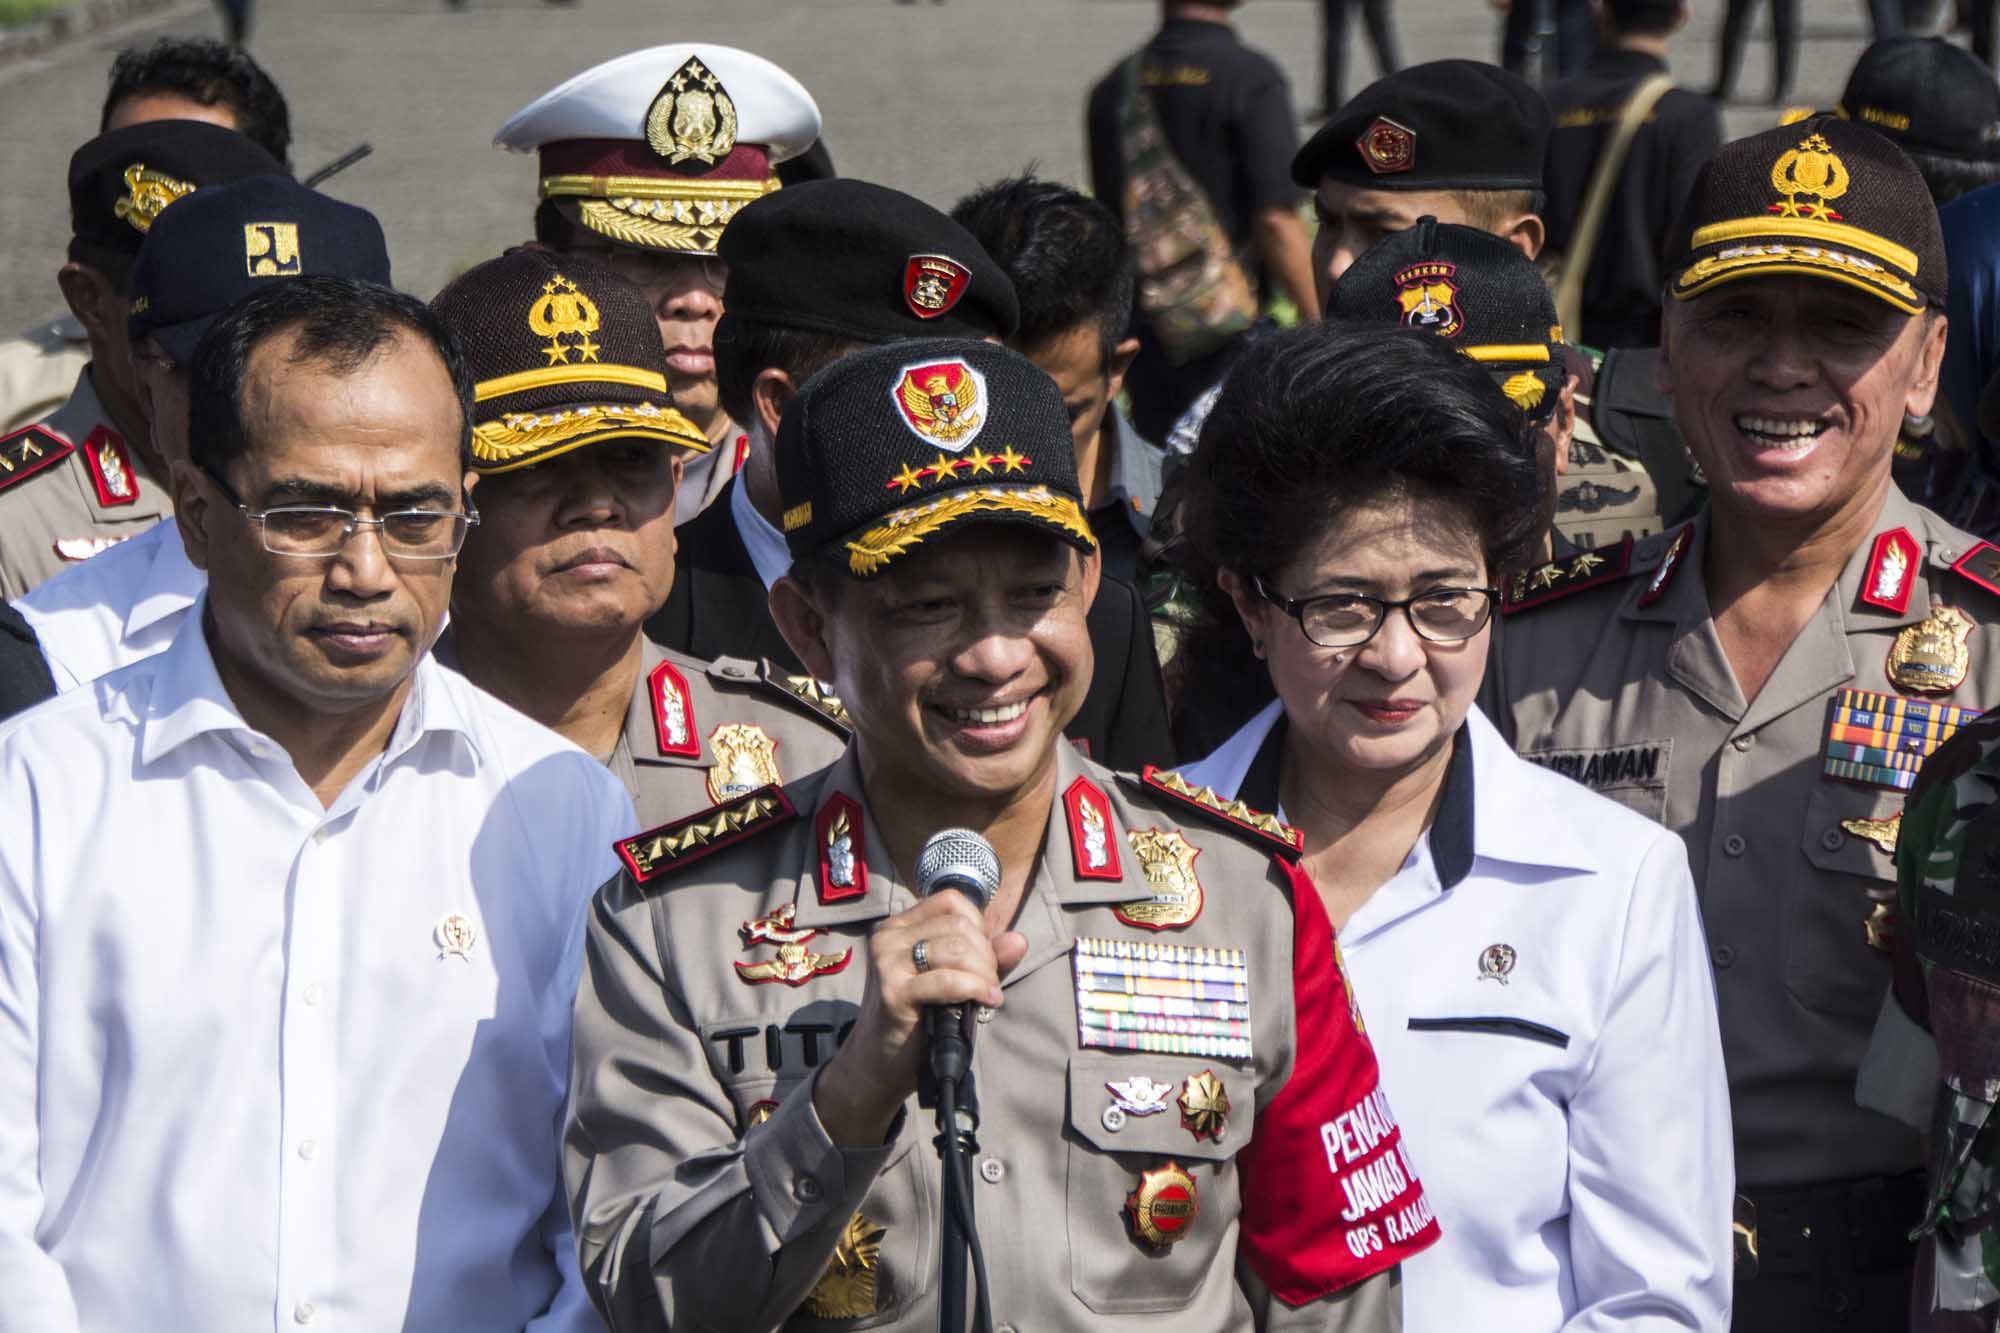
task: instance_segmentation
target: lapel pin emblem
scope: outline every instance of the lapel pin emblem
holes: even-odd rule
[[[1504,985],[1508,984],[1508,977],[1514,968],[1517,958],[1516,950],[1510,944],[1497,943],[1487,947],[1479,956],[1479,979],[1493,979]]]
[[[465,916],[454,912],[444,916],[434,929],[433,938],[439,950],[439,960],[454,955],[470,963],[471,951],[476,940],[476,933],[472,924]]]

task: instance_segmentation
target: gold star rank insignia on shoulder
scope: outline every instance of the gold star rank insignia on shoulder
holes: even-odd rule
[[[765,787],[688,817],[668,823],[615,844],[615,850],[637,883],[644,884],[674,867],[685,866],[765,830],[779,826],[796,817],[796,812],[781,787]]]
[[[1179,773],[1147,765],[1137,777],[1127,774],[1120,775],[1124,780],[1171,798],[1180,805],[1198,812],[1208,820],[1257,836],[1287,855],[1296,856],[1302,851],[1303,837],[1299,832],[1268,814],[1254,810],[1240,799],[1224,800],[1208,787],[1196,787]]]
[[[1628,538],[1614,546],[1597,550],[1588,550],[1530,569],[1517,571],[1507,580],[1503,589],[1501,610],[1503,615],[1510,615],[1624,577],[1630,568],[1633,542]]]

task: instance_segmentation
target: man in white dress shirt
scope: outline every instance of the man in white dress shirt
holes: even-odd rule
[[[0,724],[0,780],[14,807],[0,834],[0,1330],[355,1328],[572,1330],[597,1326],[577,1281],[557,1158],[582,912],[635,818],[621,786],[595,760],[439,668],[427,652],[439,629],[469,515],[468,378],[456,348],[416,300],[344,278],[306,277],[257,293],[218,322],[195,355],[190,391],[192,458],[175,465],[175,507],[191,560],[209,576],[204,597],[167,650]]]
[[[388,285],[391,267],[382,230],[374,215],[277,176],[262,176],[198,191],[161,214],[147,234],[131,274],[132,315],[128,325],[137,401],[148,423],[154,454],[170,466],[188,457],[188,377],[194,349],[207,328],[232,304],[258,290],[316,272]],[[40,583],[15,604],[36,634],[58,690],[66,690],[165,649],[202,592],[203,576],[188,562],[177,525],[167,520]]]

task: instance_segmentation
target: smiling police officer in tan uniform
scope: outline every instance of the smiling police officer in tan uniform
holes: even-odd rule
[[[809,666],[841,689],[856,726],[853,747],[822,774],[758,791],[622,842],[626,872],[595,903],[578,1006],[566,1163],[585,1279],[614,1329],[937,1328],[939,1164],[916,1092],[923,1005],[982,1004],[974,1061],[984,1116],[971,1174],[995,1326],[1042,1329],[1392,1328],[1399,1303],[1389,1273],[1435,1237],[1435,1221],[1399,1140],[1317,896],[1295,867],[1296,835],[1273,820],[1156,771],[1114,776],[1061,739],[1091,670],[1085,611],[1099,578],[1096,545],[1082,514],[1066,414],[1054,383],[1018,353],[981,341],[924,339],[855,352],[805,383],[775,442],[794,569],[773,593],[779,621]],[[981,833],[999,855],[1001,884],[985,912],[956,892],[914,900],[912,867],[927,835],[954,823]]]
[[[1896,821],[1920,760],[1968,717],[2000,700],[2000,553],[1910,502],[1891,483],[1891,450],[1904,414],[1930,409],[1943,350],[1946,279],[1938,221],[1916,169],[1887,141],[1865,128],[1826,117],[1734,142],[1711,160],[1676,230],[1660,364],[1684,436],[1711,483],[1711,508],[1692,522],[1651,538],[1574,556],[1513,578],[1485,702],[1522,753],[1662,821],[1684,837],[1703,901],[1731,1086],[1740,1190],[1735,1329],[1885,1329],[1901,1325],[1921,1193],[1917,1134],[1855,1101],[1855,1076],[1890,979]]]
[[[666,821],[821,768],[839,756],[847,741],[839,702],[814,682],[744,658],[703,662],[649,643],[640,627],[670,590],[674,574],[673,516],[680,450],[706,451],[708,442],[674,406],[651,308],[640,288],[589,258],[521,249],[472,269],[441,292],[432,304],[465,349],[475,383],[472,460],[480,522],[468,537],[454,582],[451,625],[439,655],[487,690],[604,759],[630,790],[642,821]]]

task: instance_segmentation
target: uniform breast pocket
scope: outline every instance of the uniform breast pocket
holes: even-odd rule
[[[804,1300],[782,1326],[788,1330],[804,1331],[869,1329],[896,1323],[921,1290],[933,1263],[938,1220],[933,1203],[940,1185],[926,1162],[935,1162],[928,1135],[906,1131],[860,1206],[844,1223],[830,1261]],[[753,1135],[783,1100],[797,1092],[806,1075],[758,1073],[730,1083],[728,1092],[738,1115],[739,1133]]]
[[[1087,1307],[1100,1314],[1169,1312],[1185,1308],[1208,1279],[1232,1280],[1233,1260],[1219,1251],[1225,1237],[1234,1235],[1238,1207],[1234,1155],[1249,1139],[1256,1111],[1251,1077],[1230,1064],[1134,1054],[1078,1054],[1069,1062],[1066,1207],[1072,1290]]]
[[[1788,990],[1807,1010],[1867,1020],[1877,1013],[1889,978],[1889,918],[1894,908],[1893,820],[1903,808],[1903,793],[1822,781],[1810,799],[1802,835],[1803,873],[1789,890],[1784,908],[1785,973]]]

